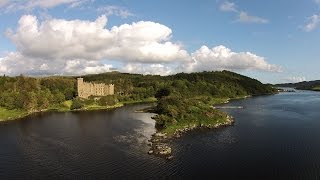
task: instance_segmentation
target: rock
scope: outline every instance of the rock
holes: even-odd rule
[[[172,160],[173,158],[173,156],[171,155],[165,158],[168,160]]]
[[[155,152],[153,150],[149,150],[148,153],[149,154],[153,154]]]
[[[164,133],[158,132],[160,133],[156,133],[155,136],[158,137],[163,137],[167,135]]]

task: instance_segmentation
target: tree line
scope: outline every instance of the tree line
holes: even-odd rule
[[[249,95],[269,94],[275,92],[271,86],[263,84],[257,80],[228,71],[215,71],[217,72],[183,73],[168,76],[150,75],[132,74],[115,72],[82,76],[85,81],[110,84],[115,84],[115,96],[104,98],[96,103],[103,105],[108,105],[120,102],[137,101],[152,97],[158,96],[157,93],[166,93],[170,92],[170,96],[181,100],[186,99],[204,96],[214,98],[226,97],[230,98]],[[57,76],[36,78],[21,75],[16,77],[0,77],[0,106],[9,109],[24,109],[30,111],[45,109],[51,106],[58,105],[68,100],[72,100],[75,107],[81,107],[86,103],[92,103],[92,100],[85,100],[77,98],[76,76],[70,77]]]

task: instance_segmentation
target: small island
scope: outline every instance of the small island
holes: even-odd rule
[[[134,103],[157,102],[156,105],[148,110],[157,114],[153,118],[155,121],[157,132],[152,136],[149,153],[169,159],[172,159],[171,153],[172,151],[168,143],[172,139],[181,137],[185,133],[191,130],[202,128],[211,129],[232,125],[235,120],[230,116],[216,108],[212,105],[226,103],[231,99],[244,98],[250,96],[273,94],[278,91],[270,85],[263,84],[257,80],[235,73],[228,71],[217,71],[215,72],[183,73],[167,76],[132,74],[115,72],[91,75],[85,75],[80,78],[75,76],[63,77],[58,76],[34,78],[21,75],[16,77],[8,77],[4,76],[0,78],[0,120],[11,120],[23,117],[33,113],[47,111],[70,111],[108,109],[120,107],[126,104]]]

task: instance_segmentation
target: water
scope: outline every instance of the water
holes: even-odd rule
[[[194,131],[172,142],[175,157],[171,162],[147,154],[148,149],[147,142],[151,134],[155,132],[152,114],[144,113],[134,113],[135,110],[141,109],[149,105],[135,105],[109,111],[54,113],[45,113],[32,116],[23,120],[8,122],[0,124],[0,179],[80,179],[152,179],[159,178],[188,179],[210,178],[221,179],[320,179],[320,93],[305,91],[300,91],[296,93],[284,93],[272,96],[264,96],[234,101],[224,106],[244,107],[240,109],[233,108],[220,109],[235,117],[236,122],[234,126],[213,130]]]

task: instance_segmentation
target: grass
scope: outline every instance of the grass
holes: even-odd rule
[[[0,107],[0,121],[12,120],[20,118],[25,116],[28,115],[28,112],[24,110],[9,110],[2,107]]]
[[[311,89],[315,91],[320,91],[320,86],[317,86],[313,88]]]
[[[122,103],[118,103],[112,106],[101,106],[96,104],[86,105],[80,110],[96,110],[111,109],[116,108],[124,106],[124,104]]]
[[[69,100],[64,102],[60,104],[58,104],[50,105],[48,109],[46,109],[50,111],[54,111],[63,112],[70,111],[70,109],[72,102],[73,101]]]
[[[126,104],[132,104],[141,103],[156,102],[157,100],[157,99],[153,97],[150,97],[142,100],[138,100],[126,101],[121,102],[121,103]]]
[[[178,118],[171,122],[166,120],[174,118],[167,114],[157,115],[155,118],[156,122],[165,122],[165,125],[158,131],[165,133],[169,136],[173,136],[177,130],[182,130],[187,128],[192,129],[202,127],[210,127],[210,128],[225,124],[229,122],[228,117],[227,119],[227,114],[221,111],[212,109],[212,106],[216,104],[228,103],[229,98],[210,98],[203,96],[192,98],[194,100],[200,100],[195,104],[189,104],[188,107],[179,107],[178,111],[184,109],[188,109],[187,111],[183,112],[181,117],[181,114],[175,117]],[[188,102],[192,102],[191,98]],[[178,119],[182,118],[184,119]]]
[[[69,108],[69,110],[72,104],[72,100],[68,100],[64,102],[63,103],[64,106]]]

